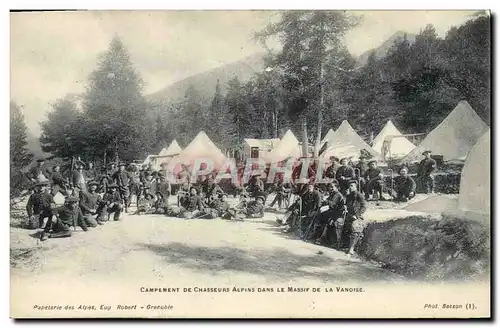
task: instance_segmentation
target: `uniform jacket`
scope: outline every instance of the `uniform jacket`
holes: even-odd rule
[[[429,175],[437,170],[437,164],[435,160],[431,158],[425,158],[419,163],[418,174],[420,176],[425,176]]]
[[[80,200],[79,204],[82,211],[83,215],[90,213],[91,210],[97,210],[100,205],[102,201],[102,200],[101,196],[97,193],[92,193],[85,191],[80,193]]]
[[[129,173],[125,171],[118,171],[114,173],[113,178],[113,179],[120,189],[128,189],[130,181]]]
[[[360,219],[366,210],[366,202],[364,196],[358,191],[352,192],[350,191],[348,195],[346,197],[346,202],[347,210],[348,214],[357,216]]]
[[[112,193],[108,192],[104,195],[102,201],[107,204],[120,203],[122,201],[120,193],[117,191],[116,191]]]
[[[43,212],[50,212],[52,208],[52,205],[56,205],[53,197],[50,193],[44,192],[45,193],[36,192],[31,194],[28,200],[26,207],[27,212],[29,216],[41,214]]]
[[[374,181],[382,179],[380,175],[383,172],[378,168],[369,168],[365,173],[365,177],[367,181],[374,180]]]
[[[83,171],[81,172],[77,170],[74,170],[72,174],[72,179],[71,181],[73,186],[85,190],[86,188],[85,180],[85,176]]]
[[[57,215],[61,222],[67,226],[74,226],[75,220],[77,224],[78,225],[82,227],[86,226],[81,209],[77,206],[73,209],[70,208],[66,206],[63,206],[56,209]]]
[[[201,198],[197,195],[195,196],[189,196],[186,201],[185,205],[185,209],[188,211],[192,212],[196,210],[203,210],[203,204]]]
[[[312,211],[317,211],[319,208],[321,204],[321,197],[320,193],[316,190],[311,191],[313,192],[306,192],[302,197],[302,202],[303,200],[302,206],[303,206],[302,210],[304,214],[305,213]]]
[[[42,173],[46,180],[48,180],[51,176],[50,171],[44,166],[33,166],[28,173],[28,177],[31,179],[39,180],[38,179],[39,175]]]
[[[348,166],[340,166],[336,172],[336,178],[339,182],[342,181],[341,177],[347,178],[343,180],[349,180],[353,178],[354,178],[354,170],[352,167]]]
[[[416,184],[413,178],[409,176],[404,176],[400,175],[395,178],[394,182],[396,191],[399,193],[406,192],[404,193],[415,192],[416,188]]]

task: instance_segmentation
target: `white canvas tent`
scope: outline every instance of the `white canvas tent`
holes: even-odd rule
[[[252,154],[252,149],[257,149],[259,155],[258,158],[263,158],[270,152],[279,144],[280,140],[279,138],[271,139],[257,139],[245,138],[244,143],[243,151],[245,157],[250,158]]]
[[[167,147],[169,148],[163,148],[158,155],[159,156],[173,156],[179,154],[182,150],[182,149],[179,145],[176,140],[173,140],[171,144]]]
[[[443,161],[458,160],[464,160],[472,147],[478,140],[489,128],[466,101],[460,101],[453,111],[433,130],[432,130],[420,144],[401,161],[406,162],[414,162],[422,159],[422,152],[427,149],[431,150],[433,154],[443,156]]]
[[[390,119],[381,131],[376,137],[373,142],[372,148],[382,155],[385,158],[400,158],[405,156],[412,151],[416,146],[408,140],[394,125]],[[387,143],[384,145],[384,141]]]
[[[368,152],[373,158],[380,159],[380,154],[367,144],[356,132],[348,122],[345,119],[328,141],[327,148],[320,157],[324,158],[328,158],[332,156],[335,156],[339,158],[346,157],[359,157],[361,150]]]
[[[327,133],[321,141],[321,145],[322,145],[329,140],[334,136],[335,132],[333,129],[329,129]]]
[[[212,160],[214,165],[218,167],[223,165],[226,159],[226,158],[219,148],[211,141],[204,131],[198,132],[198,134],[185,149],[181,151],[179,155],[174,158],[176,163],[182,163],[188,165],[193,164],[195,160],[203,158]]]
[[[462,171],[460,186],[460,190],[458,202],[458,206],[460,211],[476,213],[481,215],[485,215],[489,216],[490,212],[490,208],[491,194],[490,195],[491,185],[490,166],[491,154],[490,131],[489,129],[471,149],[468,155]]]
[[[276,163],[291,157],[296,158],[300,157],[302,152],[301,153],[301,148],[298,140],[292,132],[291,130],[287,130],[285,134],[279,143],[272,151],[267,154],[262,158],[267,162]]]

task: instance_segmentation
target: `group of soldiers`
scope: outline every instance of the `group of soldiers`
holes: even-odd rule
[[[362,155],[357,165],[352,165],[347,158],[339,160],[334,157],[324,176],[332,179],[332,183],[322,184],[285,182],[279,178],[270,186],[266,186],[260,174],[254,174],[244,186],[234,189],[239,201],[236,206],[230,206],[227,200],[228,194],[215,182],[213,174],[201,175],[195,183],[191,183],[191,173],[185,166],[179,174],[181,185],[171,186],[163,171],[156,171],[150,166],[141,166],[123,163],[110,163],[104,173],[98,174],[92,164],[77,161],[67,178],[60,174],[60,165],[54,165],[51,170],[45,168],[43,159],[39,159],[28,175],[35,185],[27,203],[28,220],[27,225],[30,229],[43,229],[41,239],[71,236],[71,228],[79,227],[86,232],[91,227],[102,225],[112,217],[114,221],[119,221],[122,212],[128,212],[134,194],[137,202],[137,214],[160,214],[188,219],[196,218],[205,219],[221,218],[231,220],[242,220],[246,218],[260,218],[264,216],[265,205],[271,193],[275,196],[268,209],[277,203],[279,208],[286,207],[284,217],[278,220],[283,226],[283,232],[299,232],[303,239],[312,240],[319,244],[348,248],[348,252],[352,253],[357,243],[363,236],[363,214],[366,209],[366,201],[372,199],[383,200],[384,177],[376,161],[367,161]],[[406,201],[415,196],[416,182],[409,176],[407,167],[401,167],[399,174],[393,181],[392,188],[386,189],[396,201]],[[425,182],[426,192],[433,192],[434,185],[432,174],[436,169],[436,163],[430,156],[430,151],[426,151],[419,167],[418,179]],[[53,198],[58,192],[65,196],[64,205],[57,207]],[[177,196],[177,204],[168,203],[173,187]]]

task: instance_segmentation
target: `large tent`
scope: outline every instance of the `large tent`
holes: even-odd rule
[[[183,164],[188,165],[193,165],[196,159],[204,159],[211,160],[216,168],[221,166],[225,163],[226,158],[219,148],[211,141],[204,131],[201,131],[191,142],[186,148],[179,153],[179,155],[174,158],[174,162]]]
[[[262,158],[267,162],[276,163],[291,157],[293,158],[297,158],[301,156],[301,150],[300,145],[298,140],[292,132],[291,130],[288,130],[283,137],[276,147]]]
[[[322,153],[321,158],[327,158],[334,156],[339,158],[346,157],[359,157],[363,150],[368,153],[374,158],[379,158],[380,154],[367,144],[356,132],[348,122],[344,120],[339,127],[327,142],[327,149]]]
[[[372,148],[374,149],[379,153],[385,158],[400,158],[405,156],[412,151],[416,146],[408,140],[394,125],[390,119],[381,131],[376,137],[373,142]]]
[[[470,212],[482,215],[490,215],[491,187],[490,165],[491,155],[490,129],[488,130],[471,149],[468,155],[462,171],[460,185],[460,191],[458,203],[459,210],[466,212]]]
[[[458,160],[464,160],[472,147],[489,128],[466,101],[460,101],[455,108],[435,129],[431,131],[419,145],[403,159],[403,162],[414,162],[422,159],[422,152],[427,149],[431,150],[433,154],[443,156],[443,161]]]

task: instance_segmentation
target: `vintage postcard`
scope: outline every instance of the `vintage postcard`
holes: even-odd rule
[[[491,19],[489,11],[262,11],[164,11],[91,11],[11,12],[10,193],[10,316],[17,318],[491,318],[491,176]]]

